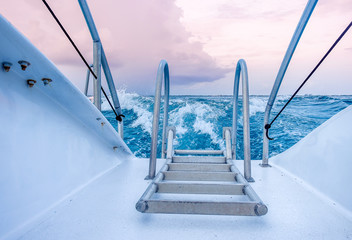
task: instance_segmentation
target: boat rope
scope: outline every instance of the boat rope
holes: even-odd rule
[[[265,125],[264,127],[266,130],[266,136],[269,140],[273,140],[274,138],[269,137],[269,133],[268,132],[271,127],[271,126],[283,111],[286,107],[296,95],[308,80],[318,68],[321,64],[326,58],[345,34],[351,27],[352,25],[352,21],[341,34],[330,48],[323,57],[314,68],[303,82],[282,108],[270,123]]]
[[[85,59],[80,51],[70,36],[65,29],[48,4],[45,0],[42,0],[45,5],[55,20],[70,42],[75,49],[78,54],[81,58],[83,62],[84,62],[88,69],[95,79],[97,79],[97,77],[96,75]],[[116,121],[117,119],[120,123],[122,121],[122,117],[126,117],[123,114],[119,115],[118,115],[116,111],[112,105],[103,87],[101,87],[101,89],[110,106],[114,113],[116,117]]]

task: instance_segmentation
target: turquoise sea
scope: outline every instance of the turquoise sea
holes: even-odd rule
[[[169,125],[176,127],[175,149],[224,149],[225,145],[222,136],[222,128],[232,126],[232,96],[200,96],[170,96]],[[275,155],[289,148],[329,118],[343,109],[352,104],[352,95],[344,95],[324,96],[320,95],[297,95],[276,121],[270,130],[270,136],[276,138],[270,144],[270,156]],[[149,157],[150,150],[154,96],[142,96],[135,93],[129,93],[125,91],[119,91],[120,102],[125,116],[124,123],[124,140],[137,157]],[[250,119],[251,153],[252,159],[261,159],[262,153],[263,116],[268,96],[252,95],[250,99]],[[242,100],[240,96],[240,108],[237,137],[238,139],[236,149],[238,159],[243,159],[242,120]],[[102,106],[104,115],[116,129],[117,125],[113,112],[109,110],[108,104],[105,100]],[[278,96],[272,111],[272,119],[290,97],[290,96]],[[159,133],[159,155],[161,147],[161,132]],[[163,121],[160,121],[160,129]]]

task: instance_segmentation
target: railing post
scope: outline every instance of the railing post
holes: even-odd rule
[[[254,180],[251,176],[251,167],[250,144],[250,137],[249,114],[249,98],[248,77],[248,73],[246,63],[243,59],[240,59],[237,64],[235,76],[234,87],[233,109],[232,142],[233,159],[236,160],[236,140],[238,113],[238,101],[239,83],[241,74],[242,72],[242,94],[243,102],[242,106],[243,110],[243,129],[244,151],[244,176],[248,182],[254,182]]]
[[[266,135],[266,131],[264,127],[269,121],[271,110],[275,100],[282,81],[293,54],[299,41],[302,34],[315,7],[318,0],[309,0],[297,26],[282,62],[274,84],[266,107],[264,116],[263,135],[263,153],[262,164],[259,164],[263,167],[267,167],[271,165],[268,164],[269,154],[269,141]]]
[[[93,83],[94,100],[94,104],[101,112],[101,43],[98,41],[94,41],[93,44],[93,63],[94,73],[95,73],[97,77],[95,80],[95,78],[93,79],[94,85]]]
[[[151,144],[151,150],[149,166],[149,173],[146,179],[152,179],[155,177],[156,167],[157,147],[158,133],[159,127],[160,109],[162,82],[164,76],[164,114],[162,134],[162,158],[165,158],[165,151],[166,129],[168,125],[168,117],[169,95],[169,70],[167,62],[165,60],[161,60],[158,69],[156,81],[156,85],[154,106],[152,127]]]
[[[118,122],[118,132],[122,140],[124,138],[123,125],[124,127],[123,123],[123,119],[122,121]]]
[[[112,76],[107,60],[103,47],[101,47],[101,64],[104,71],[105,77],[107,81],[110,92],[114,105],[116,112],[120,115],[122,114],[121,109],[116,90]],[[86,0],[78,0],[80,6],[85,19],[92,37],[93,41],[99,41],[100,43],[100,38],[97,30],[92,16],[87,3]]]
[[[91,74],[90,69],[87,69],[86,79],[85,92],[84,90],[85,96],[88,96],[88,90],[89,86],[90,74]],[[91,68],[95,67],[93,66],[95,65],[90,65]]]
[[[89,80],[90,76],[90,71],[91,70],[87,69],[86,80],[85,89],[84,94],[85,92],[85,96],[88,96]]]
[[[162,140],[162,147],[161,158],[165,158],[166,148],[166,138],[168,123],[168,116],[169,98],[169,71],[167,63],[164,68],[164,78],[165,78],[164,85],[165,90],[164,95],[164,112],[163,121]],[[167,71],[167,73],[165,73],[166,69]]]
[[[226,159],[233,159],[233,155],[231,141],[231,128],[227,127],[224,127],[223,130],[223,139],[225,139],[225,147],[226,145],[225,155]]]
[[[167,146],[167,152],[166,157],[167,159],[171,159],[173,155],[173,139],[174,139],[176,135],[176,131],[175,127],[168,127],[167,130],[168,137]]]

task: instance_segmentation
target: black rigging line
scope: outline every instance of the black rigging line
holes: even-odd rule
[[[42,0],[45,5],[53,17],[56,21],[59,26],[66,36],[81,58],[95,79],[97,79],[97,77],[96,75],[85,59],[80,51],[70,36],[65,29],[48,4],[45,0]],[[116,121],[117,120],[121,122],[122,121],[122,117],[124,117],[124,115],[118,115],[111,103],[103,87],[101,87],[101,89],[110,106],[114,113],[116,117]]]
[[[273,140],[273,138],[270,138],[268,132],[271,126],[278,117],[286,107],[296,95],[308,80],[318,68],[321,64],[334,48],[337,44],[342,38],[345,34],[351,27],[352,25],[352,21],[341,34],[338,38],[326,53],[323,57],[318,63],[299,87],[286,103],[275,117],[270,123],[265,125],[264,127],[266,130],[266,135],[269,140]]]

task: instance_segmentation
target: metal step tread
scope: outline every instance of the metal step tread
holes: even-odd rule
[[[239,183],[235,181],[221,180],[164,180],[161,182],[166,183],[177,183],[194,184],[227,184],[235,184]]]
[[[175,163],[226,163],[226,161],[225,157],[221,156],[173,156],[172,158],[172,162]]]
[[[220,195],[212,194],[214,195],[208,194],[188,194],[168,193],[154,193],[149,200],[163,200],[182,201],[186,201],[207,202],[227,202],[231,203],[236,202],[251,202],[247,195]]]
[[[168,182],[160,182],[156,183],[158,187],[157,193],[168,193],[191,194],[199,194],[234,195],[244,195],[243,190],[244,184],[232,183],[221,184],[217,183],[190,183]]]
[[[235,179],[236,173],[232,172],[207,172],[187,171],[165,171],[161,173],[164,175],[164,180],[170,180],[191,181],[228,181],[235,182]]]
[[[175,154],[182,155],[223,155],[224,151],[225,150],[187,150],[175,149],[174,152]]]
[[[139,201],[136,205],[136,209],[141,212],[150,213],[159,213],[182,214],[193,214],[216,215],[220,215],[255,216],[260,216],[266,214],[266,206],[260,203],[255,202],[251,201],[237,202],[229,202],[207,201],[191,201],[169,200],[163,200],[149,199],[151,200]]]
[[[212,172],[229,172],[230,170],[231,164],[222,164],[202,163],[169,163],[168,166],[168,171],[193,171]]]
[[[249,216],[261,216],[266,214],[268,210],[266,206],[257,195],[247,181],[232,162],[227,163],[225,156],[215,156],[220,155],[221,151],[176,150],[181,156],[175,156],[168,158],[164,165],[155,177],[136,204],[136,208],[139,212],[146,213],[187,214],[220,215]],[[197,156],[186,156],[191,153]],[[206,154],[213,156],[201,156]]]

